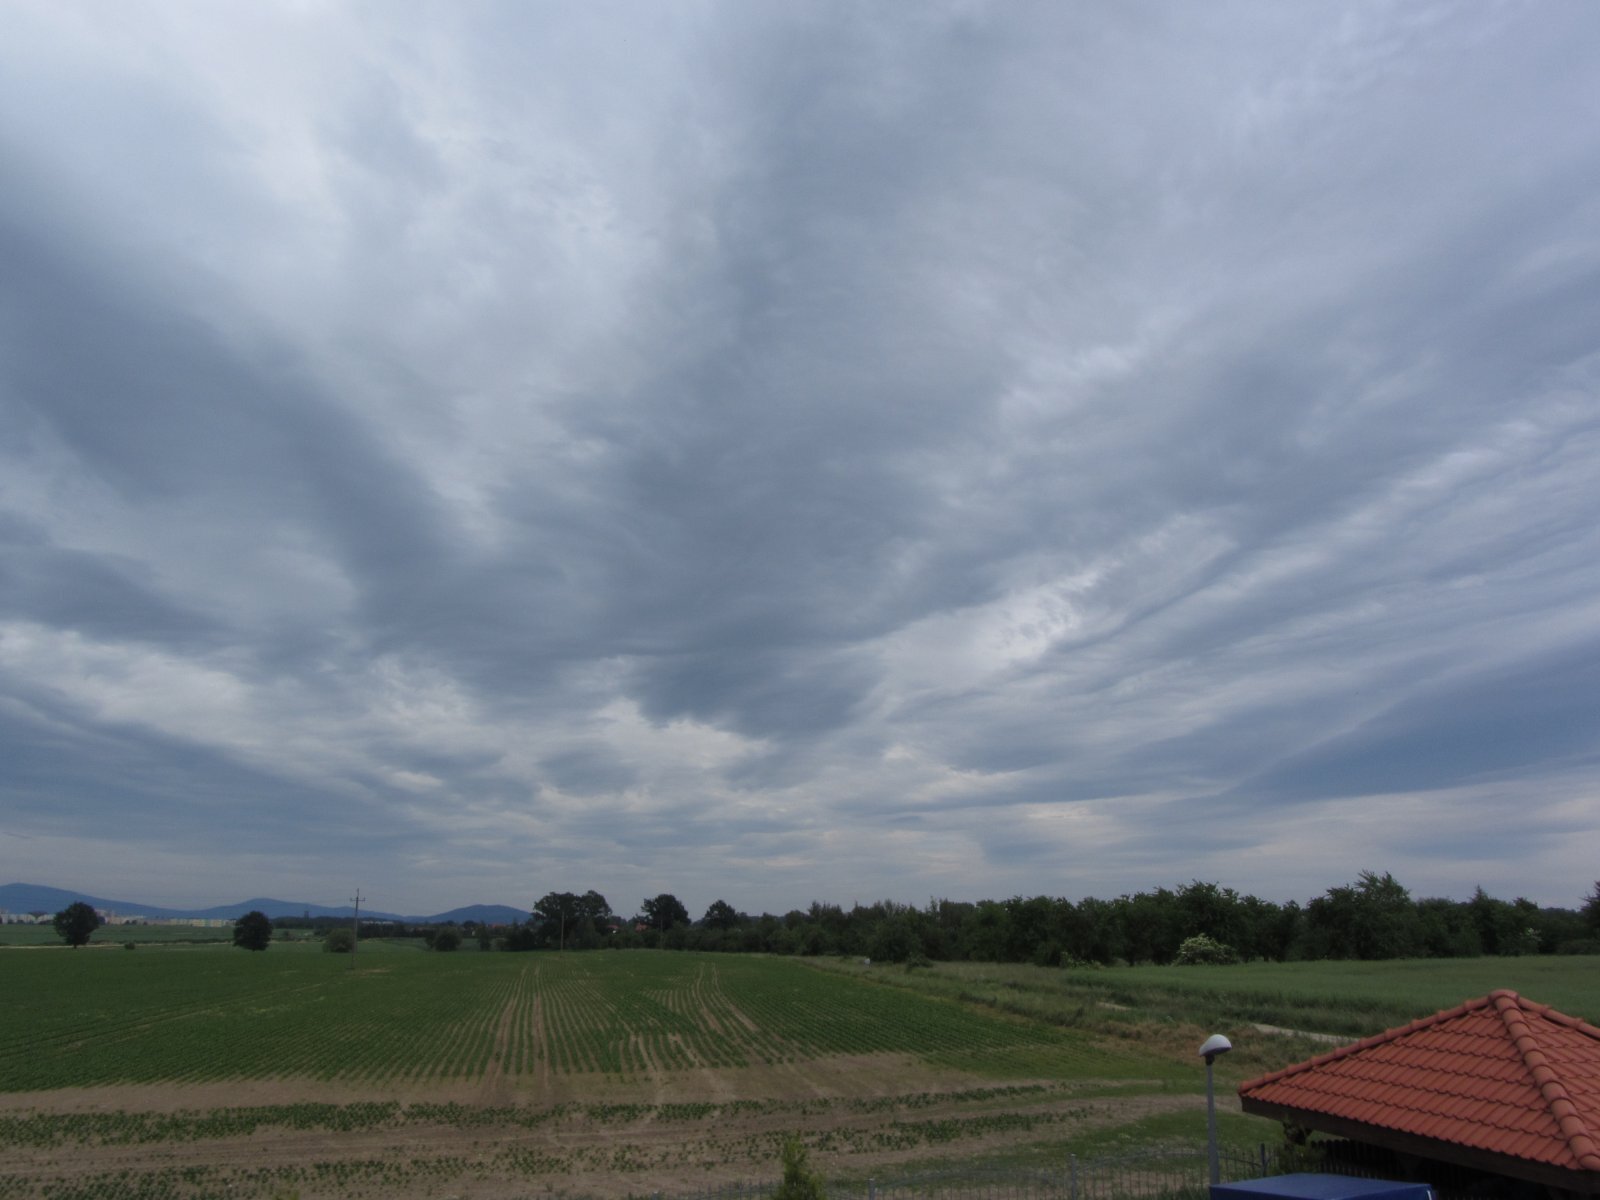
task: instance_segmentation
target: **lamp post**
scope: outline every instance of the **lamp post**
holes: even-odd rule
[[[1199,1054],[1204,1058],[1206,1067],[1208,1146],[1209,1181],[1213,1186],[1220,1182],[1218,1139],[1214,1094],[1213,1065],[1216,1058],[1232,1049],[1231,1041],[1219,1034],[1208,1038],[1199,1049]]]

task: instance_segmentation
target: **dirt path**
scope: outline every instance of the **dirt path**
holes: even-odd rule
[[[1360,1039],[1349,1035],[1331,1034],[1297,1030],[1266,1024],[1252,1024],[1253,1029],[1261,1033],[1279,1036],[1292,1036],[1312,1041],[1333,1045],[1348,1044]]]

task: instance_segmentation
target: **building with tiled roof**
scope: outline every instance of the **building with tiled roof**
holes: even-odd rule
[[[1242,1084],[1238,1090],[1244,1111],[1409,1156],[1579,1194],[1600,1194],[1600,1029],[1504,989],[1479,999]]]

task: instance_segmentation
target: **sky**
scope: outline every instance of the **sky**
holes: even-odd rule
[[[7,7],[0,87],[0,877],[179,907],[265,896],[414,913],[596,889],[622,914],[666,890],[697,916],[718,897],[750,913],[829,903],[1119,894],[1203,879],[1282,902],[1389,870],[1417,896],[1496,895],[1576,908],[1600,870],[1600,6],[1594,4],[850,2],[99,4],[28,0]]]

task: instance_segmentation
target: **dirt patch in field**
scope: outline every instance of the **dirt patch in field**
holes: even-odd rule
[[[92,1186],[99,1179],[159,1177],[179,1196],[272,1196],[293,1189],[304,1200],[320,1197],[510,1197],[555,1191],[599,1197],[697,1192],[722,1184],[776,1177],[778,1146],[789,1133],[801,1136],[821,1172],[891,1177],[937,1157],[977,1159],[1043,1145],[1064,1146],[1087,1131],[1128,1124],[1155,1113],[1199,1109],[1200,1096],[1163,1094],[1085,1095],[1092,1082],[999,1082],[933,1068],[902,1055],[867,1055],[735,1070],[649,1073],[633,1079],[557,1075],[554,1095],[546,1075],[511,1076],[501,1065],[479,1079],[438,1087],[382,1089],[297,1080],[218,1084],[68,1089],[0,1097],[10,1134],[0,1159],[0,1194],[26,1194],[50,1182]],[[338,1111],[306,1113],[305,1105],[339,1105]],[[101,1114],[86,1132],[76,1114]]]
[[[880,1097],[913,1092],[942,1092],[977,1086],[983,1081],[977,1075],[934,1068],[912,1056],[889,1054],[827,1057],[799,1063],[682,1071],[651,1070],[632,1077],[550,1073],[542,1055],[537,1073],[512,1076],[503,1070],[497,1055],[488,1072],[475,1079],[386,1083],[327,1081],[300,1078],[227,1082],[115,1085],[0,1094],[0,1113],[33,1110],[44,1112],[166,1112],[306,1103],[345,1104],[368,1101],[385,1101],[470,1104],[482,1107],[647,1102],[662,1104],[794,1098]],[[485,1084],[492,1079],[493,1102],[485,1094]]]

